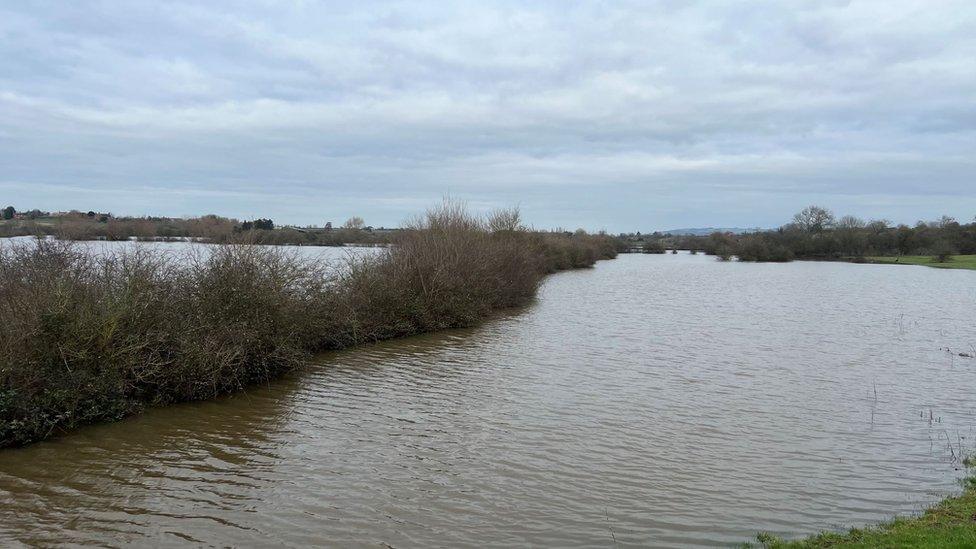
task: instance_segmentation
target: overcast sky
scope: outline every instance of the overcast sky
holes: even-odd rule
[[[358,214],[374,225],[395,225],[450,194],[477,210],[516,204],[537,227],[604,228],[614,231],[707,226],[778,226],[811,202],[845,213],[909,223],[948,214],[969,221],[976,213],[976,2],[931,0],[714,2],[660,1],[405,2],[213,1],[206,2],[17,0],[0,4],[0,201],[20,208],[106,210],[122,214],[193,215],[213,212],[238,217],[272,217],[280,223],[322,224]]]

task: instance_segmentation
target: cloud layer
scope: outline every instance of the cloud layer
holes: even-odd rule
[[[23,207],[105,209],[134,214],[269,216],[292,223],[320,223],[357,214],[378,225],[395,224],[447,194],[468,200],[475,209],[518,203],[536,225],[628,230],[696,225],[777,225],[811,201],[856,214],[907,222],[948,213],[967,220],[976,214],[976,11],[971,1],[783,2],[450,2],[313,2],[285,2],[58,2],[19,2],[0,8],[0,200]]]

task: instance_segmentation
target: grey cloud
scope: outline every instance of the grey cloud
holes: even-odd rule
[[[972,151],[976,149],[976,9],[967,2],[535,2],[459,2],[446,6],[423,2],[245,2],[177,3],[84,1],[72,3],[26,2],[0,8],[0,201],[50,208],[109,206],[126,213],[263,215],[305,224],[357,213],[378,224],[393,224],[447,192],[480,207],[520,202],[537,224],[625,229],[714,224],[774,226],[811,200],[863,215],[908,222],[945,213],[968,219],[975,211]],[[52,196],[51,187],[70,189]]]

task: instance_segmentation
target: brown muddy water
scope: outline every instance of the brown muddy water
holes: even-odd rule
[[[156,410],[118,423],[95,426],[22,449],[0,451],[0,542],[4,545],[124,545],[444,547],[521,546],[707,546],[749,541],[761,529],[790,537],[914,512],[956,490],[963,471],[953,457],[971,448],[976,414],[976,362],[946,353],[976,345],[976,273],[910,267],[797,262],[781,265],[722,263],[706,256],[654,256],[633,255],[548,279],[535,305],[500,316],[480,327],[388,342],[321,356],[306,372],[232,397]]]

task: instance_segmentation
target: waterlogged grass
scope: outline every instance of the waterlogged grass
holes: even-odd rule
[[[966,480],[966,488],[962,496],[947,498],[918,517],[900,517],[879,526],[856,529],[843,533],[822,533],[805,539],[790,541],[781,540],[767,534],[760,534],[757,539],[763,548],[774,549],[864,548],[976,548],[976,477]]]
[[[887,256],[866,257],[869,263],[888,264],[919,265],[947,269],[967,269],[976,270],[976,255],[957,255],[944,262],[940,262],[931,256],[899,256],[895,257]]]

